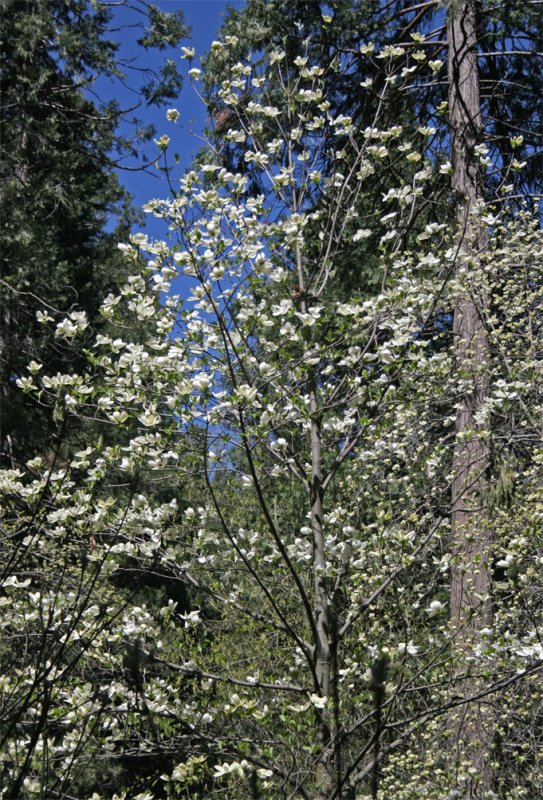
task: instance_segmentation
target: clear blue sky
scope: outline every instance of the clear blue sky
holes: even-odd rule
[[[202,144],[197,137],[208,121],[205,109],[195,93],[190,81],[186,78],[179,98],[171,101],[170,107],[178,108],[181,116],[175,125],[165,119],[166,108],[141,109],[137,112],[145,124],[154,124],[158,136],[167,133],[171,138],[170,150],[180,155],[181,163],[177,170],[178,177]],[[204,55],[217,35],[225,16],[228,4],[240,9],[246,4],[244,0],[154,0],[154,4],[164,11],[182,11],[191,33],[183,45],[196,47],[196,57],[191,66],[199,66],[198,55]],[[129,9],[121,6],[115,14],[114,21],[120,31],[114,36],[120,43],[119,56],[127,61],[137,70],[156,67],[167,58],[174,59],[184,76],[190,67],[188,61],[180,59],[181,54],[179,48],[164,51],[160,53],[151,51],[145,53],[135,42],[142,32],[135,27],[140,18]],[[119,179],[134,197],[134,204],[139,207],[153,197],[164,197],[168,195],[168,185],[156,174],[119,170]],[[103,99],[116,98],[121,106],[129,107],[135,97],[129,88],[131,84],[135,85],[142,80],[137,72],[131,74],[129,69],[126,87],[114,83],[98,82],[95,88]],[[163,233],[158,223],[148,217],[147,231],[151,236],[160,237]],[[157,147],[151,144],[148,148],[148,156],[152,157],[157,151]]]

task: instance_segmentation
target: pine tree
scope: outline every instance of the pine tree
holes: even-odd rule
[[[50,449],[55,422],[39,408],[27,404],[13,389],[29,360],[46,361],[49,368],[63,370],[77,367],[77,359],[41,326],[36,316],[71,311],[86,313],[90,331],[104,325],[98,314],[100,299],[120,285],[125,275],[116,243],[128,234],[133,216],[128,195],[121,185],[113,167],[125,153],[135,153],[141,143],[118,128],[124,110],[116,103],[104,103],[91,94],[97,76],[120,77],[116,43],[106,33],[113,14],[104,3],[96,5],[83,0],[43,2],[36,0],[2,0],[1,142],[2,242],[0,344],[1,462],[14,467],[30,454]],[[147,29],[140,41],[142,48],[164,48],[177,42],[186,32],[181,17],[141,5]],[[176,69],[167,61],[161,74],[155,75],[140,88],[140,104],[161,103],[178,93],[181,79]]]

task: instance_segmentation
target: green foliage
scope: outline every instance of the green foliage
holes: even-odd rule
[[[51,436],[56,426],[44,411],[15,398],[14,385],[29,360],[47,360],[50,370],[74,368],[82,361],[49,335],[36,319],[36,313],[54,313],[77,309],[86,311],[90,331],[102,327],[98,311],[101,298],[119,287],[126,274],[116,244],[129,233],[130,226],[137,216],[113,169],[114,160],[127,152],[137,152],[137,141],[120,137],[118,126],[123,110],[114,103],[102,103],[92,94],[97,75],[121,77],[116,55],[118,45],[107,37],[112,15],[106,4],[91,5],[85,0],[46,3],[29,0],[3,0],[1,89],[2,95],[1,138],[2,268],[1,357],[2,431],[0,448],[3,463],[14,466],[27,455],[51,448]],[[150,7],[146,47],[163,48],[177,42],[186,32],[181,19]],[[162,73],[142,89],[146,102],[161,103],[179,92],[180,77],[173,63],[167,62]]]
[[[476,204],[470,225],[489,233],[488,246],[467,261],[456,231],[434,194],[437,174],[446,187],[450,167],[433,147],[430,126],[390,121],[385,101],[367,131],[326,100],[332,71],[336,88],[350,81],[350,65],[321,50],[317,36],[294,61],[286,54],[229,68],[217,94],[233,125],[217,139],[237,146],[241,171],[226,169],[220,147],[206,154],[177,184],[175,197],[149,202],[144,209],[170,224],[170,245],[136,233],[120,246],[126,278],[97,307],[100,330],[80,310],[44,319],[46,336],[65,352],[69,370],[31,362],[15,381],[22,394],[51,409],[60,425],[72,421],[85,443],[0,472],[1,653],[0,702],[0,788],[7,797],[89,797],[93,800],[218,797],[259,798],[439,800],[482,795],[482,773],[460,750],[451,720],[477,709],[494,735],[489,751],[497,781],[487,799],[538,795],[542,778],[537,687],[541,668],[541,355],[541,233],[533,214]],[[475,559],[467,569],[495,570],[491,590],[469,604],[472,619],[491,598],[495,613],[488,628],[470,624],[461,632],[447,611],[460,556],[452,551],[451,523],[456,444],[483,437],[492,443],[469,542],[491,527],[490,565]],[[488,357],[471,365],[460,362],[451,324],[455,304],[468,293],[474,300],[488,340]],[[402,49],[385,55],[392,96],[411,95],[415,72],[403,72],[411,56]],[[341,285],[341,270],[366,253],[367,240],[382,284]],[[472,427],[457,433],[457,406],[473,393],[480,372],[489,382]],[[424,64],[416,75],[421,84],[431,79],[435,68]],[[429,198],[435,200],[435,220],[423,219]],[[349,15],[350,3],[337,3],[333,10]],[[310,12],[314,28],[331,24]]]

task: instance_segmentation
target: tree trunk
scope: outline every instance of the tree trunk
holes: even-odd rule
[[[315,663],[319,694],[327,698],[326,707],[317,710],[317,742],[319,749],[319,759],[316,771],[317,799],[326,800],[330,797],[333,786],[333,755],[331,751],[331,721],[330,717],[332,652],[331,643],[331,616],[326,573],[326,559],[322,520],[321,436],[315,378],[312,376],[310,390],[311,411],[313,418],[311,422],[311,447],[312,469],[311,502],[311,522],[313,541],[314,595],[317,636],[315,647]]]
[[[331,683],[333,658],[332,645],[332,618],[326,571],[326,549],[323,526],[322,446],[322,437],[316,375],[311,369],[308,378],[308,389],[311,416],[310,435],[311,469],[310,494],[310,510],[312,539],[313,591],[316,639],[314,643],[315,651],[315,693],[327,701],[323,708],[316,708],[316,742],[319,754],[317,759],[315,772],[316,800],[328,800],[333,790],[333,776],[334,758],[331,733]],[[301,248],[297,243],[296,248],[297,271],[300,297],[300,308],[303,313],[308,312]]]
[[[477,58],[476,0],[452,0],[449,6],[447,25],[448,49],[449,109],[453,173],[452,182],[457,205],[457,251],[456,274],[458,285],[454,316],[454,327],[456,371],[462,387],[458,402],[453,463],[452,502],[451,619],[454,639],[455,679],[455,694],[467,697],[476,693],[480,687],[476,678],[470,677],[471,657],[480,637],[479,631],[491,625],[490,582],[490,533],[485,513],[486,473],[489,461],[488,431],[479,415],[488,393],[488,342],[484,319],[488,302],[480,272],[480,256],[486,245],[486,236],[475,209],[482,196],[481,176],[475,146],[481,142],[482,129]],[[456,711],[451,717],[451,728],[457,755],[461,786],[465,798],[482,797],[492,786],[492,776],[489,764],[492,737],[490,720],[484,706],[473,701]]]

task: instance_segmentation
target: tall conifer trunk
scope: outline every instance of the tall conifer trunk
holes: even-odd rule
[[[453,175],[452,180],[456,200],[457,236],[456,277],[458,284],[454,315],[454,331],[456,370],[461,386],[457,402],[456,434],[453,463],[452,504],[451,620],[453,631],[456,678],[455,693],[465,697],[475,694],[481,687],[476,677],[470,675],[471,655],[478,641],[480,630],[491,625],[489,556],[490,552],[490,533],[485,511],[486,480],[485,476],[489,461],[488,431],[479,415],[488,393],[488,340],[484,321],[488,302],[480,275],[480,257],[486,246],[486,235],[476,212],[478,202],[482,199],[482,184],[476,146],[481,143],[482,131],[477,52],[476,0],[450,0],[447,22],[449,99]],[[490,766],[491,724],[485,707],[475,701],[457,709],[450,719],[460,772],[467,776],[463,782],[465,798],[478,798],[491,788],[492,778]]]

